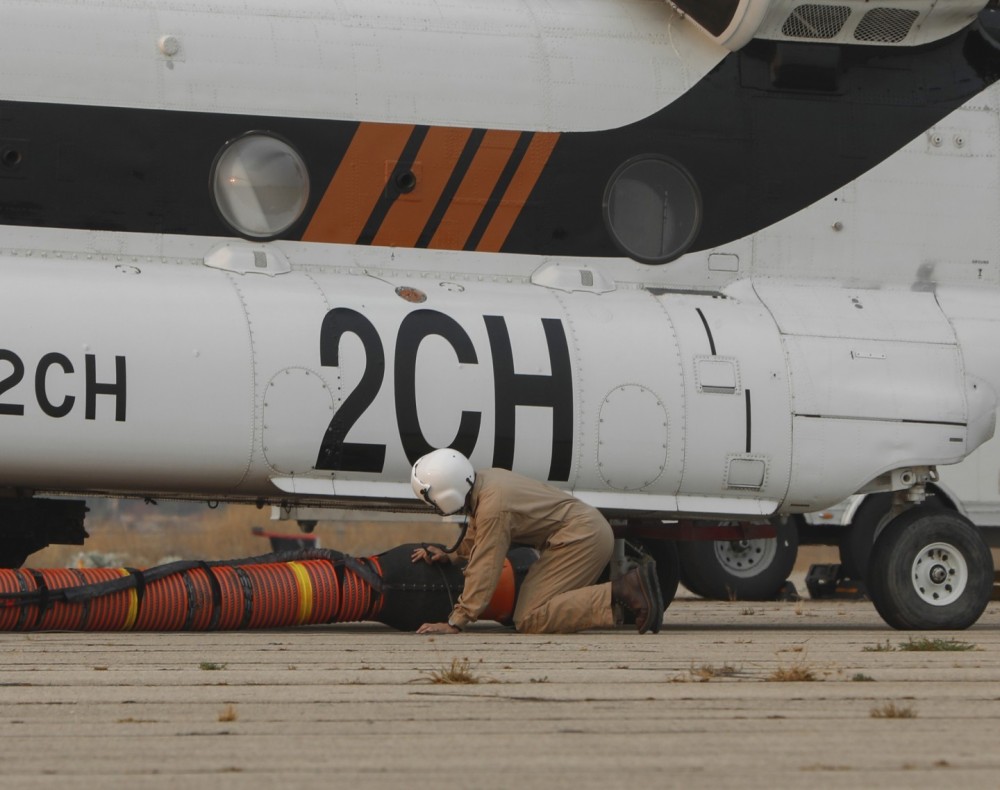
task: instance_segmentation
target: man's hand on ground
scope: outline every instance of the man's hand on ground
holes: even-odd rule
[[[418,628],[416,634],[455,634],[460,633],[459,629],[452,626],[445,621],[444,623],[425,623]]]

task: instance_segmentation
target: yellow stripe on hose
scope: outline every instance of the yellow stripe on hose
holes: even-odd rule
[[[299,595],[298,615],[296,624],[301,625],[307,623],[312,614],[313,604],[313,587],[307,569],[297,562],[290,562],[288,564],[295,576]]]
[[[123,631],[127,631],[132,630],[136,622],[138,615],[138,596],[137,589],[134,587],[128,591],[129,599],[129,604],[127,616],[122,628]],[[130,576],[130,572],[127,569],[121,568],[118,570],[122,577]]]

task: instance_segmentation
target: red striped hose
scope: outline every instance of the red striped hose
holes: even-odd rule
[[[69,569],[0,569],[0,631],[76,630],[81,631],[197,631],[271,628],[374,620],[411,631],[421,623],[445,620],[465,583],[460,568],[411,563],[412,546],[402,546],[377,556],[358,558],[316,549],[227,562],[179,562],[139,571],[125,568]],[[517,589],[535,555],[518,555],[515,550],[507,560],[496,592],[482,618],[511,622]]]

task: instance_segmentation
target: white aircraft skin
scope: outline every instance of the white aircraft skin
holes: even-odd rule
[[[903,489],[931,478],[933,466],[957,463],[992,436],[1000,387],[1000,250],[997,236],[1000,87],[950,82],[934,118],[881,154],[852,150],[861,104],[892,106],[892,96],[873,95],[849,106],[839,150],[812,150],[800,130],[764,143],[805,162],[835,160],[828,188],[789,210],[753,214],[768,194],[781,202],[791,185],[813,190],[812,174],[794,169],[732,194],[758,163],[721,156],[715,172],[684,162],[702,183],[703,234],[658,266],[630,260],[599,222],[572,226],[577,211],[554,204],[570,222],[535,245],[529,222],[559,155],[591,139],[627,141],[652,116],[725,94],[711,88],[742,47],[786,39],[798,3],[742,1],[729,29],[715,37],[661,0],[366,0],[259,2],[4,0],[0,42],[0,178],[30,180],[35,153],[57,154],[72,172],[44,220],[33,192],[0,209],[0,408],[0,486],[12,494],[99,493],[319,505],[412,505],[409,466],[431,447],[456,446],[479,467],[502,465],[551,482],[612,513],[758,520],[820,510],[868,487]],[[339,231],[351,211],[337,203],[340,174],[310,185],[309,207],[292,233],[243,239],[217,217],[171,220],[172,203],[122,204],[120,217],[103,215],[104,176],[87,121],[131,125],[138,152],[161,118],[173,129],[218,123],[200,184],[209,183],[211,158],[234,138],[273,122],[277,137],[297,143],[282,123],[344,132],[344,146],[427,128],[424,146],[452,133],[479,138],[483,149],[517,131],[522,162],[509,183],[529,182],[521,201],[503,202],[479,241],[438,244],[430,223],[408,241],[390,212],[407,210],[405,193],[369,232],[363,218],[346,244]],[[896,2],[919,20],[904,39],[879,44],[911,60],[970,33],[986,2]],[[20,117],[70,118],[52,148],[23,134]],[[371,201],[396,182],[406,152],[389,155]],[[425,146],[407,173],[422,188],[434,178]],[[738,117],[731,143],[752,139],[762,120]],[[711,153],[712,137],[693,122],[683,141]],[[870,45],[817,43],[852,57]],[[91,195],[94,205],[69,207],[74,194]],[[169,152],[172,131],[148,144]],[[642,155],[653,138],[639,138],[629,156]],[[364,191],[362,162],[351,183]],[[138,163],[127,190],[145,178]],[[753,81],[747,59],[738,80]],[[509,208],[510,226],[494,228]]]

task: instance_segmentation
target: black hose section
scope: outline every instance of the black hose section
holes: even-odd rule
[[[219,622],[221,618],[222,604],[222,590],[218,578],[210,572],[207,562],[200,562],[199,565],[205,572],[210,584],[212,599],[212,606],[210,619],[208,629],[213,631],[218,630]]]
[[[464,585],[462,568],[452,564],[412,562],[412,552],[423,544],[404,544],[379,555],[379,562],[384,579],[382,608],[378,616],[378,621],[397,629],[407,631],[417,630],[422,623],[443,621],[449,614]]]
[[[182,626],[181,630],[186,631],[191,631],[198,608],[198,600],[195,594],[195,589],[189,574],[183,574],[182,579],[185,589],[186,597],[188,604],[184,622]],[[216,609],[213,605],[213,616],[217,620]]]
[[[146,575],[142,570],[125,567],[129,574],[129,578],[133,579],[136,596],[136,609],[137,617],[142,611],[142,609],[147,581]]]
[[[243,595],[243,614],[238,629],[243,630],[249,626],[253,613],[253,589],[252,582],[245,570],[237,565],[234,569],[240,584]]]
[[[35,591],[38,595],[38,599],[37,603],[40,616],[44,615],[53,602],[53,598],[42,574],[33,569],[28,569],[27,573],[30,573],[34,581],[36,589]]]
[[[17,627],[19,629],[23,629],[29,611],[28,607],[22,606],[19,613]],[[15,574],[22,593],[27,594],[27,591],[24,574],[21,570],[16,570]]]

